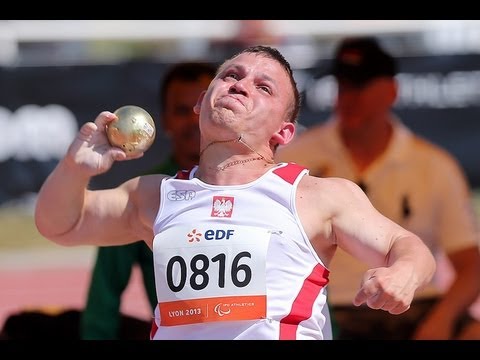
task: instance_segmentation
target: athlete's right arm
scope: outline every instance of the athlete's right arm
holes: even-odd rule
[[[130,200],[130,195],[138,186],[138,179],[131,180],[119,187],[114,189],[95,191],[91,191],[87,189],[91,177],[108,171],[114,162],[130,159],[121,149],[109,145],[105,132],[107,123],[117,118],[112,112],[102,112],[95,121],[84,124],[69,148],[66,154],[46,180],[39,191],[35,212],[35,220],[37,228],[44,237],[63,245],[96,244],[101,245],[118,244],[136,241],[138,237],[130,239],[129,231],[122,236],[118,237],[122,230],[129,230],[129,217],[135,209],[134,195]]]

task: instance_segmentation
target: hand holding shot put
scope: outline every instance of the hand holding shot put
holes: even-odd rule
[[[138,107],[130,106],[125,106],[115,111],[114,113],[106,111],[99,114],[94,122],[87,122],[82,126],[76,139],[69,148],[68,154],[73,162],[86,171],[89,176],[94,176],[108,171],[111,167],[114,161],[121,161],[135,159],[142,157],[145,151],[152,145],[155,135],[155,126],[149,114],[144,110]]]
[[[287,145],[293,138],[300,107],[300,96],[290,65],[278,50],[267,46],[252,46],[240,52],[221,64],[214,79],[198,99],[193,111],[199,115],[200,141],[200,163],[173,176],[155,174],[135,177],[114,188],[103,190],[88,190],[90,177],[108,169],[114,161],[128,159],[122,150],[109,146],[104,127],[117,117],[105,111],[92,123],[85,125],[67,154],[48,177],[39,192],[35,212],[36,225],[42,235],[59,244],[68,246],[90,244],[101,246],[127,244],[143,239],[153,251],[156,289],[158,303],[153,316],[151,339],[254,339],[259,340],[332,339],[331,326],[327,301],[328,267],[338,247],[369,264],[370,268],[356,301],[395,314],[406,311],[416,290],[430,281],[436,268],[433,256],[420,238],[384,216],[374,208],[363,191],[353,182],[340,178],[322,178],[309,175],[309,169],[294,163],[276,163],[272,161],[278,145]]]
[[[87,122],[81,126],[77,136],[69,147],[65,156],[57,166],[58,177],[54,177],[49,180],[52,184],[52,188],[45,189],[47,198],[54,198],[59,193],[63,191],[67,191],[70,186],[88,187],[90,178],[106,172],[112,167],[115,161],[121,161],[137,159],[143,156],[148,147],[144,147],[144,151],[130,152],[126,152],[121,146],[121,144],[113,145],[108,138],[107,133],[109,125],[113,123],[121,120],[114,112],[106,111],[102,111],[93,122]],[[57,216],[50,219],[46,222],[56,222],[62,228],[68,229],[73,226],[80,214],[78,210],[73,207],[67,197],[60,197],[58,203],[54,204],[49,203],[47,207],[54,206],[66,206],[67,208],[61,215],[61,219]],[[102,232],[96,227],[91,229],[94,234],[99,234]],[[71,193],[74,200],[76,198],[75,194]],[[97,244],[94,239],[91,244]],[[147,236],[152,236],[149,232]],[[130,242],[121,242],[121,244]]]

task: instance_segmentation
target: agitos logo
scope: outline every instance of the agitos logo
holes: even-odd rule
[[[218,304],[214,306],[214,312],[218,314],[221,318],[222,317],[225,315],[226,315],[230,314],[231,310],[229,307],[225,307],[225,305],[221,303],[218,303]]]

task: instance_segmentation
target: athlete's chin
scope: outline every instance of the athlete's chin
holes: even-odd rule
[[[236,112],[228,108],[222,107],[218,108],[215,108],[213,114],[212,118],[215,123],[218,124],[230,124],[236,121],[238,117]]]

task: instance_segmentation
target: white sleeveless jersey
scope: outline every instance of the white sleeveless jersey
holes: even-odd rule
[[[295,195],[298,182],[309,170],[294,164],[281,163],[250,184],[227,186],[209,185],[193,177],[197,167],[188,172],[179,172],[175,178],[164,179],[161,185],[161,204],[154,226],[153,252],[158,303],[151,331],[151,339],[331,339],[330,319],[326,299],[326,288],[329,272],[317,256],[300,223],[295,207]]]

